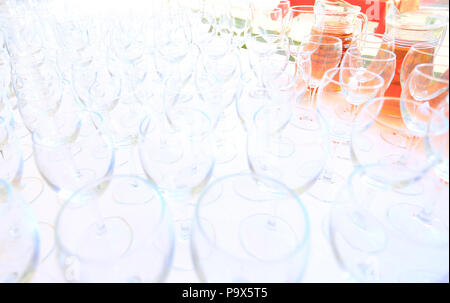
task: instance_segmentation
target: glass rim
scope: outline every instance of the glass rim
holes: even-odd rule
[[[366,60],[377,62],[392,61],[396,61],[396,54],[392,51],[385,49],[375,47],[371,46],[363,46],[363,47],[356,45],[351,45],[347,50],[344,56],[348,55],[354,57],[358,57],[363,58]],[[355,50],[360,48],[363,48],[376,49],[380,51],[384,52],[390,55],[390,58],[364,58],[364,56],[360,54],[360,55],[355,54],[349,51]]]
[[[343,86],[345,87],[349,86],[349,85],[345,83],[341,83],[341,81],[334,80],[334,76],[344,70],[355,70],[353,71],[359,70],[358,68],[344,67],[336,67],[334,68],[328,69],[324,74],[321,81],[326,81],[331,82],[341,87]],[[380,75],[375,73],[368,70],[363,71],[367,73],[374,75],[375,76],[373,77],[378,79],[380,83],[364,87],[366,89],[377,89],[377,88],[381,89],[384,85],[384,80]],[[330,77],[330,74],[333,74],[333,77]],[[321,85],[319,83],[319,90]]]
[[[429,67],[433,68],[434,66],[438,66],[447,67],[447,72],[450,66],[442,64],[426,63],[422,63],[424,64],[419,64],[415,66],[413,72],[411,73],[418,73],[424,77],[434,81],[443,83],[448,85],[449,84],[449,80],[441,79],[443,78],[438,78],[423,71],[422,68]],[[448,91],[448,86],[447,89]]]
[[[97,258],[88,258],[80,257],[79,254],[69,249],[63,244],[66,241],[63,241],[59,231],[60,225],[62,224],[61,219],[62,215],[74,198],[86,191],[96,186],[101,183],[106,182],[111,182],[118,179],[133,179],[138,180],[151,187],[153,191],[158,199],[158,201],[150,201],[147,205],[153,202],[159,202],[161,206],[161,211],[154,229],[152,232],[156,231],[163,223],[165,217],[169,214],[166,201],[156,186],[146,179],[135,175],[126,175],[120,174],[118,175],[112,175],[98,179],[94,180],[88,184],[74,191],[72,195],[66,200],[59,210],[55,222],[55,245],[61,250],[68,254],[76,256],[81,260],[89,261],[93,261],[102,260]],[[173,232],[173,226],[172,221],[169,220],[169,229]],[[95,203],[95,199],[87,202],[90,203]],[[121,259],[123,255],[120,256],[113,259]],[[142,203],[138,204],[129,204],[132,205],[141,205]]]
[[[252,172],[241,172],[220,177],[212,182],[203,190],[198,198],[194,216],[194,223],[198,228],[203,237],[211,246],[216,247],[222,252],[234,259],[240,259],[223,246],[218,244],[210,238],[200,223],[201,216],[200,215],[200,206],[202,206],[202,201],[207,192],[215,186],[226,180],[238,177],[243,177],[263,179],[282,188],[292,198],[297,201],[304,219],[304,232],[301,241],[299,241],[294,249],[288,253],[278,258],[263,261],[267,263],[275,263],[289,258],[295,255],[307,246],[310,236],[310,219],[306,208],[296,193],[280,182],[269,177],[251,173]]]

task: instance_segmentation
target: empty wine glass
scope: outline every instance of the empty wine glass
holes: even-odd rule
[[[34,156],[37,168],[48,185],[56,192],[64,203],[75,191],[96,179],[110,176],[114,172],[115,156],[112,139],[102,125],[102,118],[99,114],[91,112],[70,112],[39,126],[32,134]]]
[[[189,32],[190,41],[198,46],[200,46],[210,41],[214,36],[216,34],[214,9],[215,3],[211,1],[199,0],[192,1],[179,1],[180,9],[185,18],[184,25]]]
[[[377,97],[380,93],[384,85],[383,77],[369,71],[352,68],[335,68],[326,71],[320,84],[317,95],[316,108],[327,121],[330,128],[330,138],[332,145],[330,156],[328,160],[327,167],[319,179],[309,191],[311,195],[324,202],[333,202],[340,184],[345,180],[339,175],[347,172],[346,163],[338,159],[338,145],[348,145],[350,140],[351,132],[355,117],[361,105]],[[348,147],[345,146],[346,155],[349,152]]]
[[[164,200],[156,188],[149,182],[138,177],[118,175],[95,180],[75,192],[72,196],[60,209],[55,225],[59,264],[66,282],[121,282],[136,283],[143,282],[163,282],[168,275],[172,262],[174,247],[173,229],[170,215]],[[142,203],[136,203],[134,199],[118,202],[114,197],[114,188],[120,187],[122,182],[135,183],[146,189],[147,201]]]
[[[381,97],[368,102],[359,112],[355,120],[350,143],[352,161],[357,166],[364,166],[377,163],[383,165],[366,170],[373,182],[379,182],[396,188],[400,188],[415,182],[424,176],[429,170],[435,166],[444,147],[444,142],[439,146],[436,140],[448,131],[448,119],[433,108],[421,108],[420,113],[421,123],[420,127],[410,128],[408,120],[404,115],[395,115],[390,111],[386,110],[385,104],[396,104],[396,107],[403,107],[405,114],[410,110],[414,112],[420,108],[421,103],[411,100],[388,97]],[[432,146],[430,142],[436,142]]]
[[[308,114],[313,106],[313,100],[317,91],[320,81],[327,70],[338,66],[342,57],[342,42],[339,38],[323,35],[309,35],[295,38],[294,44],[291,48],[296,56],[298,64],[298,70],[303,76],[305,82],[309,88],[309,93],[306,97],[306,101],[302,101],[297,104],[294,120],[298,127],[307,129],[311,127],[315,128],[314,117],[310,117]],[[294,10],[294,14],[299,13]]]
[[[18,108],[23,123],[31,134],[44,120],[52,119],[59,111],[64,97],[64,87],[63,83],[59,81],[56,81],[51,84],[51,88],[39,87],[29,87],[21,89],[17,94]]]
[[[267,35],[277,35],[280,37],[284,34],[283,10],[278,7],[273,7],[274,2],[265,1],[267,3],[258,2],[260,3],[252,2],[251,6],[252,10],[252,33],[260,35],[264,37]]]
[[[186,33],[179,28],[171,29],[169,27],[169,38],[162,38],[157,40],[158,50],[154,56],[154,62],[156,70],[164,83],[168,77],[177,74],[182,80],[182,82],[189,80],[192,75],[200,53],[200,49],[197,45],[193,45],[186,36]]]
[[[437,282],[443,280],[448,273],[449,246],[448,237],[448,211],[446,219],[444,211],[442,215],[447,224],[444,233],[429,233],[427,238],[415,232],[414,224],[408,225],[408,229],[401,228],[403,221],[398,215],[398,209],[406,205],[417,207],[416,201],[411,196],[400,193],[386,183],[373,183],[367,177],[372,169],[379,171],[383,170],[383,164],[364,166],[354,171],[334,204],[331,212],[330,227],[331,243],[337,260],[357,281],[366,282]],[[443,202],[448,200],[448,192],[446,197],[433,197]],[[424,199],[431,198],[425,194]],[[419,218],[413,219],[418,222]]]
[[[303,275],[308,261],[310,236],[308,215],[303,205],[296,195],[279,182],[269,178],[246,173],[221,177],[206,188],[201,195],[196,208],[192,234],[192,243],[191,247],[195,269],[200,280],[204,282],[299,282]],[[234,190],[235,185],[242,184],[247,184],[245,197]],[[216,196],[219,191],[223,193],[218,199]]]
[[[448,55],[449,51],[448,47],[442,46],[438,47],[434,44],[430,43],[419,43],[412,46],[408,51],[403,61],[400,72],[400,82],[403,88],[409,76],[413,72],[415,67],[420,64],[430,64],[434,63],[435,64],[448,65],[449,59]],[[448,78],[448,71],[447,73],[447,80]]]
[[[384,79],[384,86],[382,89],[382,93],[384,93],[390,85],[395,75],[396,63],[396,55],[394,52],[381,48],[377,48],[364,46],[352,45],[348,49],[343,58],[341,63],[341,67],[357,68],[370,71],[379,75]]]
[[[309,189],[320,175],[325,167],[329,153],[329,131],[325,120],[321,117],[319,113],[311,109],[311,126],[313,122],[317,127],[308,129],[298,128],[295,124],[291,122],[284,126],[282,131],[284,140],[279,140],[278,133],[280,131],[279,116],[282,112],[266,104],[254,114],[254,130],[248,134],[247,145],[247,157],[250,170],[257,175],[262,175],[277,179],[298,194],[301,194]]]
[[[39,179],[30,177],[24,178],[23,176],[24,162],[21,145],[19,140],[16,136],[10,121],[0,116],[0,178],[11,184],[21,195],[27,203],[32,203],[40,196],[44,188],[43,182]]]
[[[249,38],[247,44],[247,48],[249,51],[249,64],[252,71],[259,81],[259,86],[263,87],[265,80],[263,77],[264,69],[268,71],[269,67],[265,64],[269,64],[268,59],[272,58],[273,60],[270,68],[274,69],[270,72],[274,74],[280,73],[287,67],[290,57],[289,40],[282,36],[270,34],[264,35],[254,35]]]
[[[254,117],[255,113],[263,106],[271,103],[270,95],[267,88],[262,87],[258,85],[257,81],[252,77],[250,77],[246,74],[242,74],[241,77],[242,92],[240,98],[236,102],[236,112],[240,122],[244,130],[248,132],[252,129],[253,125]]]
[[[315,21],[314,5],[297,5],[289,7],[289,14],[291,19],[286,28],[285,32],[290,41],[290,45],[294,47],[302,42],[305,38],[311,34]]]
[[[448,62],[445,64],[420,64],[415,67],[408,77],[406,82],[403,87],[401,97],[403,99],[409,99],[424,103],[425,106],[436,108],[440,105],[448,100],[449,90],[449,67]]]
[[[4,283],[21,282],[27,282],[31,280],[38,264],[39,256],[39,234],[37,228],[37,222],[29,205],[23,202],[21,197],[0,177],[0,252],[2,257],[0,259],[0,281]]]
[[[231,105],[239,99],[241,92],[241,84],[239,80],[241,72],[238,55],[233,51],[232,53],[222,56],[219,60],[215,60],[206,55],[206,59],[203,55],[200,58],[200,63],[195,73],[195,85],[198,90],[198,94],[205,104],[211,104],[219,110],[219,116],[216,128],[217,140],[216,145],[218,158],[216,160],[218,164],[226,163],[232,161],[237,155],[235,144],[227,136],[234,128],[233,118],[234,112],[230,112]]]
[[[213,123],[207,114],[191,107],[180,107],[176,111],[172,111],[171,116],[174,122],[170,125],[165,115],[151,116],[144,119],[140,126],[139,153],[142,167],[149,180],[155,185],[168,200],[169,205],[173,210],[176,232],[176,244],[177,248],[174,262],[174,266],[179,269],[186,270],[192,269],[191,258],[189,250],[190,242],[190,232],[191,218],[189,214],[189,204],[192,203],[191,199],[203,189],[211,178],[215,165],[213,127]]]
[[[148,45],[146,42],[147,35],[147,31],[149,27],[150,18],[145,18],[136,14],[132,14],[130,13],[115,20],[114,29],[110,33],[110,45],[111,45],[113,54],[124,64],[135,64],[144,54]]]
[[[107,61],[103,59],[97,59],[88,62],[74,63],[72,67],[72,84],[75,94],[79,101],[87,110],[94,111],[98,111],[104,113],[111,111],[117,106],[122,92],[122,80],[120,76],[111,69]]]
[[[326,71],[338,67],[343,54],[342,49],[342,41],[338,38],[326,35],[310,35],[305,38],[299,47],[299,52],[309,54],[311,62],[311,75],[310,86],[317,91],[320,83]]]

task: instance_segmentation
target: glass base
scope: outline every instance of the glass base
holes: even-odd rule
[[[44,184],[42,180],[38,178],[30,177],[26,177],[21,180],[21,184],[19,185],[19,189],[20,193],[24,200],[26,202],[30,204],[36,201],[39,196],[43,193],[44,189]]]
[[[127,253],[131,246],[133,241],[133,232],[132,228],[126,220],[120,217],[106,217],[91,225],[84,230],[82,241],[80,244],[80,255],[88,256],[93,259],[98,258],[104,258],[106,262],[108,258],[115,259]]]
[[[275,156],[281,158],[288,158],[294,154],[295,150],[295,145],[290,138],[281,137],[270,141],[270,145],[266,151]]]
[[[335,201],[343,183],[346,181],[341,175],[334,173],[330,176],[324,177],[324,175],[321,175],[314,185],[308,190],[309,195],[322,202],[331,203]]]
[[[125,182],[120,183],[119,186],[115,187],[112,194],[116,202],[124,204],[142,204],[147,203],[154,199],[156,193],[152,189],[140,182],[139,183],[135,182],[131,179],[130,179]]]
[[[240,225],[240,236],[241,244],[247,252],[247,253],[260,260],[265,260],[269,261],[278,259],[282,256],[286,256],[295,249],[296,241],[296,237],[295,233],[289,224],[279,217],[273,216],[269,214],[258,214],[249,217],[243,220]]]
[[[96,178],[96,174],[94,170],[89,169],[85,168],[87,169],[80,169],[75,172],[75,180],[77,183],[82,185],[87,184],[92,181]]]
[[[321,127],[320,122],[314,114],[313,110],[310,108],[305,108],[297,107],[294,113],[290,123],[294,126],[301,129],[313,131],[318,129]]]
[[[433,218],[426,220],[421,218],[422,207],[417,205],[403,203],[391,207],[387,212],[389,221],[395,228],[403,233],[411,239],[428,245],[439,246],[445,247],[449,245],[449,228],[437,218]]]
[[[333,229],[329,228],[329,238],[333,241],[331,242],[341,241],[354,249],[367,253],[377,253],[385,250],[388,243],[387,235],[383,226],[374,216],[367,212],[354,209],[347,209],[337,213],[332,213],[330,223]]]

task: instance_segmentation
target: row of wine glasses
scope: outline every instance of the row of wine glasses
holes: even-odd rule
[[[140,14],[126,12],[99,20],[73,17],[60,20],[33,6],[16,7],[14,14],[28,17],[6,36],[11,83],[1,84],[14,92],[1,99],[0,113],[17,111],[21,119],[10,124],[9,115],[1,114],[0,151],[6,155],[17,142],[20,124],[31,134],[34,160],[42,177],[63,203],[56,222],[56,239],[64,277],[68,281],[164,281],[172,264],[177,269],[195,269],[202,281],[266,282],[300,281],[308,261],[310,230],[307,212],[297,196],[308,193],[322,201],[335,202],[341,187],[351,188],[340,165],[356,166],[357,170],[349,181],[359,177],[370,188],[363,193],[371,196],[374,190],[417,198],[421,183],[433,170],[448,180],[448,139],[448,64],[418,64],[412,67],[400,98],[382,97],[395,76],[397,58],[388,35],[364,34],[364,17],[355,12],[346,18],[345,31],[320,25],[331,17],[322,7],[289,7],[285,1],[277,7],[261,2],[157,1],[153,4],[161,13],[145,18]],[[363,260],[364,276],[352,268],[346,268],[360,280],[404,281],[407,271],[398,276],[375,267],[384,266],[411,268],[406,261],[396,260],[397,266],[390,266],[392,247],[375,247],[383,253],[381,258],[355,259],[341,245],[342,234],[347,241],[359,239],[341,223],[356,222],[372,233],[371,221],[356,213],[352,220],[338,220],[341,198],[331,213],[328,235],[341,264],[347,267]],[[448,230],[442,220],[435,220],[432,207],[409,207],[392,202],[395,207],[379,205],[388,209],[389,217],[382,223],[398,233],[431,245],[439,244],[445,253],[436,255],[432,267],[448,252],[448,242],[443,241]],[[246,130],[246,158],[250,172],[221,178],[211,183],[216,166],[233,161],[238,156],[235,142],[226,138],[227,133],[235,134],[233,108]],[[359,197],[345,198],[344,210],[363,204],[363,214],[378,215],[371,207],[380,196],[374,194],[369,201]],[[376,225],[375,242],[386,239],[389,230]],[[431,263],[424,263],[413,280],[425,278]],[[305,34],[296,32],[295,22],[310,27]],[[53,42],[42,40],[49,29],[54,31]],[[418,213],[422,215],[422,221],[409,220]],[[21,174],[21,161],[12,173]],[[439,270],[430,280],[441,279]],[[233,15],[235,5],[243,15]],[[8,159],[6,168],[16,163]],[[11,98],[17,98],[16,110]]]

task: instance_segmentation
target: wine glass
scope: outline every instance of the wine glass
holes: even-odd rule
[[[282,72],[287,67],[290,57],[289,42],[285,37],[271,34],[264,35],[252,35],[248,40],[246,45],[249,52],[248,56],[250,68],[259,81],[258,85],[263,88],[265,80],[263,77],[264,70],[272,69],[271,73],[275,75]],[[272,60],[268,61],[270,57]]]
[[[19,192],[27,203],[32,203],[40,196],[44,188],[43,182],[40,179],[31,177],[23,178],[24,160],[22,152],[22,147],[19,140],[15,134],[14,130],[9,120],[0,116],[0,178],[9,183]]]
[[[200,46],[210,41],[216,33],[214,9],[215,5],[220,3],[202,0],[195,0],[193,1],[179,1],[180,10],[184,15],[185,21],[183,21],[185,26],[189,31],[190,41],[198,46]]]
[[[164,282],[169,272],[173,257],[174,246],[173,229],[169,211],[164,200],[156,188],[149,182],[139,177],[118,175],[94,180],[75,192],[71,197],[61,208],[57,217],[55,225],[59,264],[66,282],[126,282],[130,283],[149,282]],[[137,204],[135,199],[127,200],[118,203],[114,196],[113,188],[120,187],[122,182],[129,183],[136,183],[146,189],[146,194],[149,200]]]
[[[383,183],[398,189],[414,183],[420,179],[431,169],[436,165],[445,144],[441,139],[441,145],[437,145],[437,138],[441,138],[448,128],[448,119],[437,110],[430,107],[422,107],[423,103],[412,100],[392,97],[381,97],[368,102],[359,112],[355,120],[351,138],[351,157],[355,166],[365,166],[377,163],[382,165],[366,170],[373,182]],[[411,113],[420,111],[421,124],[417,123],[415,128],[409,127],[412,117]],[[404,108],[399,113],[387,110],[384,104],[389,104],[396,108]],[[432,146],[431,142],[436,142]]]
[[[18,109],[23,123],[31,134],[39,125],[43,120],[50,119],[58,114],[64,97],[65,97],[64,85],[61,80],[40,81],[32,78],[33,84],[29,86],[17,87],[20,86],[16,84],[16,92]]]
[[[265,37],[267,35],[277,35],[281,37],[284,33],[284,23],[283,12],[282,8],[277,7],[273,7],[274,2],[266,1],[268,3],[257,2],[259,3],[251,2],[252,16],[252,33]]]
[[[323,77],[326,71],[338,67],[340,60],[342,57],[342,41],[338,38],[326,35],[311,35],[306,37],[302,44],[300,44],[299,52],[309,54],[311,62],[311,76],[310,85],[316,92]]]
[[[295,62],[289,62],[287,67],[283,72],[279,73],[277,69],[270,68],[268,77],[264,69],[263,74],[264,84],[267,89],[265,93],[269,95],[269,104],[261,104],[254,116],[252,117],[254,126],[258,126],[260,130],[267,129],[268,133],[271,138],[270,142],[273,146],[272,153],[280,158],[289,157],[295,150],[295,146],[292,141],[283,132],[285,128],[291,120],[293,114],[293,110],[298,96],[305,93],[306,87],[297,74],[296,66]]]
[[[247,157],[250,170],[256,174],[275,178],[284,184],[298,194],[302,194],[310,188],[320,175],[325,167],[328,158],[330,145],[329,142],[329,130],[326,122],[317,111],[311,110],[311,125],[314,123],[317,127],[308,129],[298,128],[294,123],[290,122],[285,126],[279,123],[284,121],[281,117],[283,112],[279,107],[274,109],[274,106],[267,105],[262,107],[254,114],[254,129],[248,134],[247,145]],[[280,140],[278,134],[282,130],[284,140]]]
[[[176,233],[176,253],[174,261],[174,267],[183,270],[192,270],[192,262],[189,250],[190,242],[190,232],[191,218],[189,214],[191,199],[204,188],[212,176],[215,165],[213,127],[213,122],[206,113],[194,108],[185,106],[171,112],[172,124],[168,123],[166,115],[154,116],[149,116],[143,120],[140,127],[139,152],[142,167],[150,182],[157,186],[172,208],[174,216]]]
[[[200,52],[200,47],[192,42],[187,28],[179,21],[177,16],[182,16],[182,12],[176,11],[172,13],[176,16],[174,16],[170,13],[159,18],[167,17],[167,20],[162,20],[160,25],[157,28],[161,27],[164,32],[164,34],[157,33],[155,44],[157,48],[157,51],[154,56],[154,61],[155,67],[163,82],[169,77],[174,74],[178,74],[185,82],[191,77]]]
[[[438,48],[435,44],[429,43],[419,43],[412,46],[411,47],[405,57],[402,64],[400,74],[400,82],[403,88],[409,76],[413,72],[415,67],[420,64],[430,64],[434,63],[435,64],[448,65],[449,59],[448,55],[449,49],[445,46],[441,46]]]
[[[299,282],[303,275],[308,261],[310,236],[308,215],[303,205],[296,195],[284,185],[272,179],[247,173],[242,173],[219,178],[203,191],[196,207],[192,233],[192,243],[191,247],[195,269],[199,278],[203,282]],[[233,190],[236,184],[247,184],[245,197]],[[217,191],[224,192],[217,200]]]
[[[305,38],[311,34],[313,27],[315,23],[314,5],[297,5],[289,8],[289,14],[291,19],[286,28],[286,34],[290,41],[290,46],[294,47],[300,44]]]
[[[114,27],[110,34],[110,43],[114,56],[118,58],[123,63],[127,65],[132,65],[138,62],[139,60],[144,54],[148,45],[146,41],[149,24],[152,20],[149,18],[144,18],[135,13],[129,13],[116,19],[113,25]]]
[[[390,85],[394,77],[396,68],[396,54],[393,52],[385,49],[368,46],[351,45],[348,49],[343,58],[341,63],[341,67],[345,68],[347,67],[370,71],[379,75],[384,79],[384,86],[382,89],[383,94]]]
[[[217,136],[216,148],[217,154],[216,163],[221,164],[232,161],[237,155],[235,143],[227,138],[234,128],[234,112],[230,112],[231,105],[239,99],[241,92],[240,79],[241,70],[239,63],[239,59],[235,51],[230,53],[222,56],[219,58],[212,58],[208,55],[201,55],[199,59],[200,63],[197,68],[195,74],[195,86],[202,101],[206,104],[210,103],[219,109],[219,115],[217,125],[215,129]]]
[[[111,111],[116,107],[119,102],[122,91],[122,80],[119,74],[111,69],[106,59],[97,58],[87,62],[75,62],[72,66],[72,81],[71,81],[75,95],[82,106],[88,110],[101,112],[103,113]]]
[[[23,202],[22,198],[15,192],[12,189],[4,180],[0,179],[0,250],[2,257],[0,260],[0,281],[4,283],[21,282],[27,282],[31,280],[38,264],[39,256],[39,234],[37,228],[37,222],[29,205]]]
[[[401,99],[407,99],[416,100],[417,102],[424,103],[424,106],[428,106],[436,108],[441,104],[446,102],[448,100],[449,90],[449,67],[448,62],[445,64],[431,64],[429,63],[417,65],[410,74],[402,90]]]
[[[297,58],[299,68],[299,72],[303,74],[305,81],[309,88],[309,93],[307,96],[306,101],[300,100],[297,105],[294,120],[298,127],[307,129],[311,127],[314,128],[314,117],[310,117],[307,113],[311,113],[311,107],[313,107],[313,100],[317,91],[320,81],[326,71],[332,68],[336,68],[339,64],[342,57],[342,43],[341,39],[332,36],[322,35],[310,35],[295,39],[293,48]],[[298,12],[293,11],[294,15]]]
[[[447,225],[445,231],[447,238],[439,237],[443,234],[431,234],[426,238],[416,233],[413,224],[409,225],[409,230],[401,229],[402,219],[396,216],[397,210],[405,205],[417,206],[417,202],[408,195],[400,193],[386,183],[379,182],[374,183],[366,177],[370,174],[370,170],[383,171],[384,164],[368,166],[362,166],[353,172],[333,206],[331,213],[330,226],[331,242],[333,250],[338,261],[357,281],[366,282],[435,282],[443,280],[448,273],[448,261],[449,255],[448,244],[448,211],[446,219],[444,211],[441,215],[445,218]],[[446,197],[439,197],[440,201],[445,202],[448,198],[448,192]],[[424,199],[431,198],[425,194]],[[413,220],[420,221],[419,217]]]
[[[369,71],[352,68],[335,68],[326,71],[320,84],[317,95],[316,108],[327,121],[330,129],[330,138],[332,145],[330,156],[326,168],[319,179],[309,191],[310,194],[321,201],[330,203],[334,200],[339,188],[339,184],[343,182],[343,178],[338,174],[344,174],[348,169],[345,162],[338,159],[338,146],[348,144],[350,140],[352,126],[356,115],[361,105],[377,97],[384,86],[383,78],[379,75]],[[344,146],[347,154],[348,152],[348,147]]]
[[[10,56],[14,61],[16,57],[28,56],[43,57],[43,42],[41,36],[39,33],[40,24],[32,10],[22,7],[16,6],[16,8],[10,16],[11,20],[7,23],[8,27],[7,33],[5,36],[7,50]]]
[[[263,106],[271,103],[270,95],[267,88],[259,86],[257,82],[254,77],[249,77],[249,75],[244,73],[241,76],[240,82],[241,80],[242,91],[241,96],[236,102],[235,106],[237,115],[242,126],[245,131],[248,132],[252,129],[253,125],[254,117],[255,113]]]
[[[75,191],[96,179],[111,176],[114,170],[115,154],[112,140],[102,125],[102,117],[97,113],[82,111],[84,112],[69,112],[40,125],[32,134],[34,158],[39,172],[47,183],[64,203]]]

